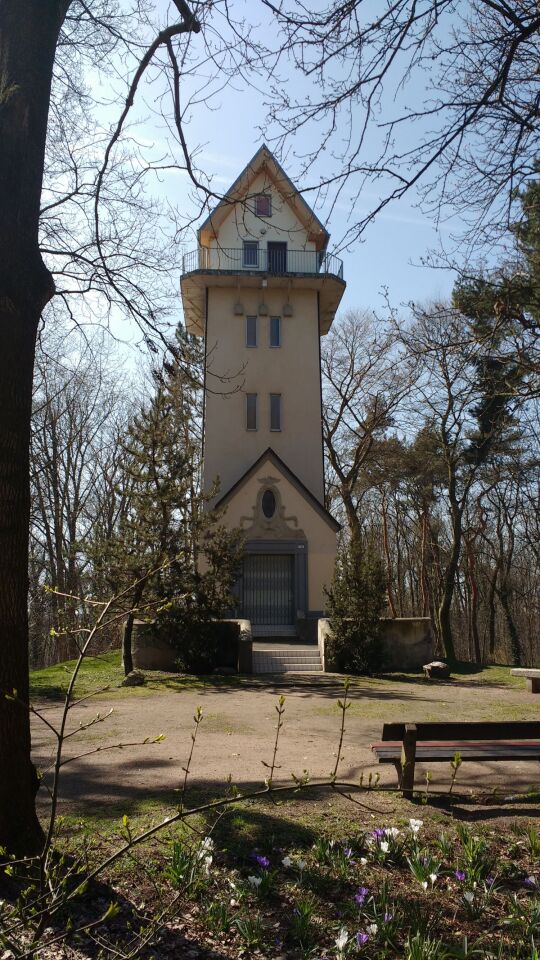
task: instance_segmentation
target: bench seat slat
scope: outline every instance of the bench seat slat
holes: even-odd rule
[[[455,753],[460,752],[462,759],[525,760],[540,760],[540,741],[521,742],[501,741],[475,742],[466,741],[452,743],[430,742],[418,743],[416,747],[416,761],[452,759]],[[380,762],[393,762],[400,759],[402,750],[402,742],[380,742],[372,745],[372,750],[377,756]]]

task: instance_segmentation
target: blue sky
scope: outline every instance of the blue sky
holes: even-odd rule
[[[419,302],[449,296],[454,281],[450,271],[422,266],[422,260],[428,252],[449,241],[451,232],[443,226],[439,234],[432,220],[415,205],[417,197],[411,195],[389,205],[366,231],[363,241],[342,253],[347,290],[341,309],[384,309],[383,291],[387,288],[390,301],[395,308],[412,301]],[[251,88],[241,77],[235,77],[215,95],[210,109],[202,103],[190,109],[186,133],[190,146],[198,146],[197,162],[200,169],[211,178],[212,187],[221,193],[226,190],[261,144],[266,113],[264,84],[256,80]],[[314,205],[314,193],[305,196],[331,233],[331,245],[337,245],[359,210],[352,208],[351,198],[356,191],[352,183],[350,189],[345,188],[330,216],[330,204]],[[287,173],[300,189],[305,185],[298,176],[301,165],[295,156],[306,152],[313,143],[309,143],[309,137],[317,136],[317,130],[304,132],[291,142],[281,161]],[[187,176],[164,175],[163,190],[168,199],[190,215],[195,210],[190,200],[190,186]],[[231,6],[236,13],[245,15],[251,24],[265,20],[265,9],[258,0],[236,0]],[[411,104],[420,103],[428,96],[429,77],[420,75],[412,78],[403,94]],[[307,84],[292,68],[285,65],[279,69],[282,80],[292,94],[305,90]],[[148,124],[141,133],[148,139],[165,137],[171,145],[171,133],[161,124],[154,129]],[[312,183],[329,170],[330,156],[322,153],[312,173]],[[374,187],[360,196],[360,205],[364,213],[378,200]],[[411,123],[400,129],[400,135],[411,143],[421,132]],[[401,109],[400,102],[391,96],[386,110],[381,113],[382,121]],[[191,229],[182,240],[185,251],[196,247],[195,230]],[[168,0],[157,0],[164,17],[169,6]],[[376,150],[375,130],[365,147]],[[193,89],[192,82],[184,79],[182,92]],[[265,28],[270,42],[274,26],[270,21]],[[271,130],[266,132],[266,143],[273,150]],[[367,0],[366,6],[377,7],[378,0]],[[144,96],[150,106],[148,89]],[[312,9],[317,6],[318,0],[313,0]],[[195,48],[198,42],[195,37],[192,42]]]
[[[347,290],[340,309],[372,309],[384,313],[384,290],[388,291],[389,301],[395,309],[411,301],[422,302],[449,296],[454,278],[449,270],[429,268],[421,260],[450,238],[450,230],[443,225],[441,233],[416,204],[417,198],[412,194],[389,205],[366,230],[362,241],[342,253]],[[215,88],[211,106],[201,102],[189,108],[185,132],[190,148],[196,151],[198,168],[207,175],[214,190],[221,193],[233,182],[263,141],[262,129],[266,114],[264,89],[248,86],[243,79],[234,77],[220,90]],[[170,97],[159,74],[147,78],[153,82],[141,85],[130,121],[141,121],[135,132],[136,139],[146,146],[146,152],[160,158],[168,148],[181,161],[181,150],[175,142],[175,130],[158,115],[161,100],[170,108]],[[314,192],[305,196],[331,233],[330,249],[338,244],[353,219],[377,203],[375,188],[366,190],[354,205],[351,199],[356,192],[355,185],[345,188],[330,214],[330,203],[317,205]],[[184,170],[162,173],[157,189],[162,198],[179,208],[187,219],[193,217],[196,210],[192,197],[192,186]],[[302,162],[296,158],[310,148],[309,137],[317,136],[317,131],[302,131],[280,159],[287,173],[300,189],[306,185],[299,176]],[[111,101],[102,118],[115,122],[126,92],[119,77],[118,87],[105,78],[102,93]],[[426,98],[427,77],[413,79],[406,92],[410,103]],[[301,80],[290,66],[281,70],[282,83],[294,92],[301,90]],[[312,184],[330,169],[331,157],[322,153],[312,171]],[[262,9],[258,0],[236,0],[237,7],[256,19]],[[196,246],[195,224],[180,238],[181,252],[187,252]],[[203,68],[190,79],[182,78],[182,94],[184,98],[202,81]],[[409,143],[421,132],[411,123],[400,130]],[[383,120],[401,107],[392,100],[387,113],[380,114]],[[169,0],[156,0],[164,19]],[[271,129],[264,139],[273,150]],[[366,149],[376,149],[375,141],[367,140]],[[180,298],[177,313],[173,320],[181,319]],[[199,41],[195,37],[190,41],[195,47]]]

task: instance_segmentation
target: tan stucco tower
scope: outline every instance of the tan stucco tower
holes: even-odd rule
[[[330,581],[334,565],[338,525],[325,508],[321,404],[320,337],[328,332],[345,288],[341,261],[325,252],[330,236],[266,146],[261,147],[198,231],[198,249],[184,257],[181,289],[187,330],[205,338],[206,369],[203,484],[208,491],[219,477],[219,492],[212,506],[225,510],[225,523],[245,530],[246,552],[238,590],[238,615],[250,620],[255,636],[306,635],[309,623],[323,614],[325,585]]]

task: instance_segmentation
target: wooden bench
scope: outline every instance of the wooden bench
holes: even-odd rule
[[[540,669],[530,668],[515,668],[511,670],[511,675],[519,677],[524,677],[527,682],[527,690],[531,693],[540,693]]]
[[[460,754],[462,760],[487,761],[520,760],[531,760],[540,761],[540,721],[506,721],[502,722],[447,722],[393,723],[384,724],[381,742],[372,744],[371,748],[381,763],[393,763],[397,769],[399,785],[404,797],[411,799],[413,794],[416,761],[427,762],[451,761],[456,753]]]

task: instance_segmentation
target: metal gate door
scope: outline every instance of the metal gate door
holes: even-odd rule
[[[294,555],[277,555],[249,554],[244,558],[243,577],[243,616],[251,621],[254,631],[260,635],[263,631],[272,635],[272,628],[281,628],[274,632],[282,633],[286,627],[294,631],[295,617]]]

